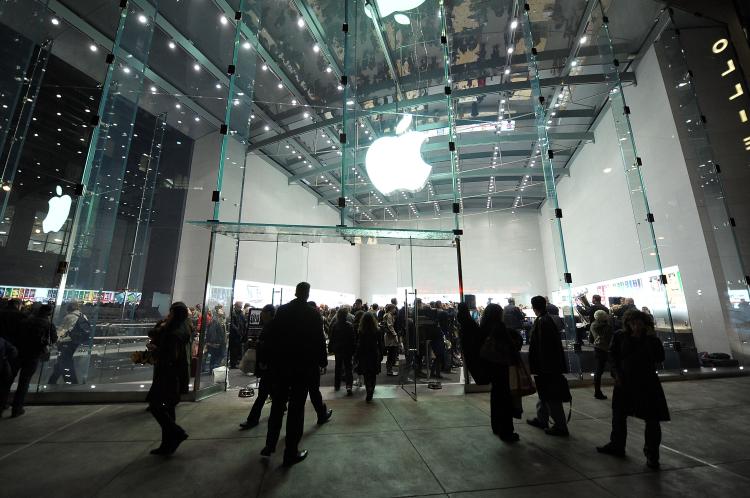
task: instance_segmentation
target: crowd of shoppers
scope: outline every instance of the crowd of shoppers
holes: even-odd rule
[[[541,295],[530,299],[534,318],[530,325],[525,313],[511,298],[505,307],[492,303],[477,311],[464,304],[416,301],[415,307],[399,306],[395,299],[384,307],[370,306],[358,299],[352,306],[332,308],[309,301],[310,285],[302,281],[296,288],[294,300],[279,307],[267,305],[260,312],[260,333],[253,336],[256,359],[254,373],[259,379],[258,395],[241,429],[246,430],[259,425],[263,407],[271,397],[266,443],[260,454],[267,458],[276,450],[285,414],[287,418],[284,465],[294,465],[308,456],[299,446],[303,431],[305,402],[309,395],[320,425],[330,421],[333,413],[323,401],[320,391],[320,377],[327,367],[329,353],[335,357],[334,390],[340,390],[342,383],[351,397],[355,372],[363,378],[367,403],[372,401],[383,362],[387,375],[396,375],[400,356],[416,376],[426,367],[434,378],[464,362],[477,384],[490,384],[491,429],[507,444],[520,441],[512,419],[521,417],[521,397],[537,391],[536,415],[526,422],[552,436],[565,437],[570,434],[563,404],[572,400],[567,381],[568,364],[562,341],[565,329],[557,308]],[[612,403],[612,429],[609,443],[596,448],[602,454],[624,456],[629,415],[645,420],[645,454],[649,468],[659,468],[660,422],[670,420],[668,406],[655,369],[664,361],[664,349],[655,332],[653,318],[647,310],[638,310],[631,298],[608,309],[597,294],[583,311],[596,361],[594,397],[605,400],[600,381],[608,363],[615,381]],[[162,429],[162,442],[152,453],[170,456],[189,435],[176,422],[175,407],[189,388],[191,365],[200,348],[199,332],[205,319],[203,347],[204,368],[213,369],[222,364],[234,369],[240,363],[250,335],[250,308],[238,302],[227,319],[221,304],[207,310],[177,302],[170,307],[169,315],[149,332],[148,352],[153,366],[153,381],[148,394],[149,410]],[[32,376],[54,346],[59,352],[49,382],[77,383],[73,354],[79,346],[91,340],[91,324],[76,302],[68,303],[57,328],[52,322],[53,306],[41,303],[23,311],[20,300],[0,301],[0,409],[11,407],[12,418],[24,414],[23,402]],[[13,403],[8,405],[10,387],[18,377]],[[520,352],[524,344],[528,344],[528,370]]]

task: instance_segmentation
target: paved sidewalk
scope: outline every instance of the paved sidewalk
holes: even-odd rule
[[[307,460],[289,470],[281,467],[281,450],[268,462],[260,458],[269,406],[265,408],[260,427],[241,433],[236,425],[245,418],[252,399],[239,399],[233,391],[196,403],[182,403],[178,408],[178,421],[191,435],[172,458],[153,457],[148,451],[158,445],[159,429],[142,404],[106,405],[30,406],[21,418],[0,420],[0,496],[5,497],[135,497],[362,496],[414,496],[561,497],[746,496],[750,493],[750,377],[664,383],[674,422],[663,424],[662,472],[647,470],[642,453],[643,423],[633,419],[626,460],[598,455],[593,446],[608,441],[610,402],[594,400],[590,389],[575,389],[570,439],[553,438],[525,424],[516,424],[522,440],[516,445],[506,445],[492,435],[489,425],[489,398],[488,394],[421,396],[417,403],[406,397],[380,398],[368,406],[361,395],[327,401],[334,412],[332,422],[319,428],[309,404],[302,447],[311,451]],[[526,416],[531,414],[536,397],[525,398]]]

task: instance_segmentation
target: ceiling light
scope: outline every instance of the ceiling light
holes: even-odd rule
[[[507,52],[508,54],[512,54],[514,50],[514,49],[512,46],[507,48]]]
[[[317,43],[313,45],[313,50],[316,54],[317,53],[320,51],[320,48],[318,44]]]
[[[587,36],[585,35],[580,38],[580,43],[583,44],[587,42]]]
[[[128,74],[130,73],[130,68],[126,66],[124,67],[123,68],[123,73],[124,71],[127,75]]]
[[[219,19],[221,24],[224,25],[226,25],[228,22],[227,18],[225,16],[221,15]]]
[[[201,119],[197,116],[195,116],[194,119],[195,122],[199,122],[200,120]]]
[[[611,172],[612,170],[612,168],[605,168],[604,170],[603,168],[603,173],[607,174]]]
[[[251,45],[249,41],[245,41],[242,45],[244,49],[249,50],[251,47]]]
[[[304,19],[298,17],[297,24],[299,28],[304,28],[305,26],[305,24]]]
[[[280,81],[277,86],[280,89],[284,88],[283,87],[283,85]]]
[[[267,64],[264,63],[261,67],[261,68],[263,71],[267,71],[268,67]]]
[[[153,86],[151,86],[150,89],[152,93],[156,93],[157,91],[157,87]]]
[[[297,101],[296,99],[292,99],[291,104],[295,106],[297,105]]]
[[[217,88],[215,89],[221,89],[222,87],[220,83],[216,83],[215,87]]]
[[[54,17],[52,18],[51,19],[51,23],[56,26],[60,24],[60,20]]]
[[[342,85],[338,85],[337,88],[339,91],[343,90],[343,86]]]
[[[511,23],[510,25],[511,29],[516,29],[518,25],[518,22],[515,18]]]
[[[573,67],[577,66],[577,62],[576,60],[572,60],[571,62],[571,66]]]
[[[178,102],[176,105],[175,103],[175,108],[180,109],[181,107],[181,106]]]
[[[511,71],[510,72],[510,68],[506,68],[504,72],[505,75],[509,75]]]
[[[267,125],[265,125],[264,128],[265,131],[270,131],[270,127]]]
[[[142,24],[146,24],[148,22],[148,18],[143,14],[140,14],[138,17],[138,21]]]
[[[176,48],[176,44],[172,41],[171,40],[168,44],[168,46],[170,49],[174,49]]]
[[[94,44],[91,44],[89,47],[89,48],[92,52],[96,52],[98,51],[98,47]]]
[[[303,117],[305,118],[309,118],[309,116],[310,116],[308,112],[304,112]]]
[[[197,63],[195,63],[193,67],[194,70],[196,71],[200,71],[201,68],[199,64]]]

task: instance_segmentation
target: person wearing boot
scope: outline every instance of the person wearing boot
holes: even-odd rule
[[[386,363],[386,370],[387,376],[393,376],[397,375],[393,371],[393,367],[398,363],[399,345],[399,337],[394,325],[396,320],[397,309],[395,305],[389,303],[385,308],[385,313],[383,319],[385,326],[384,342],[387,356]]]
[[[595,398],[601,400],[606,400],[607,396],[601,391],[601,379],[605,369],[609,354],[609,349],[612,338],[612,328],[609,315],[606,311],[599,309],[594,314],[594,320],[590,325],[590,333],[593,339],[594,353],[596,361],[596,368],[594,376],[595,390]]]
[[[656,371],[660,363],[664,361],[665,355],[662,343],[655,333],[653,320],[651,316],[638,310],[630,310],[623,316],[623,329],[614,335],[610,349],[610,353],[615,381],[612,404],[612,429],[609,443],[596,449],[600,453],[623,457],[625,453],[627,430],[627,416],[634,416],[645,421],[645,443],[643,451],[646,457],[648,467],[655,470],[659,468],[659,448],[661,441],[661,422],[670,420],[667,402]]]

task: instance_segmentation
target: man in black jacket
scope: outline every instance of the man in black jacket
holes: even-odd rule
[[[532,328],[529,344],[529,364],[531,373],[535,376],[539,397],[537,404],[537,418],[527,420],[528,424],[544,430],[548,435],[561,436],[567,436],[568,432],[566,419],[563,408],[562,403],[570,400],[570,393],[568,389],[567,382],[563,374],[567,372],[567,364],[559,330],[547,312],[547,300],[541,296],[534,296],[531,301],[532,308],[537,317]],[[549,417],[554,421],[554,425],[549,427]]]
[[[268,344],[273,330],[273,319],[275,315],[275,310],[274,306],[269,304],[263,307],[260,316],[260,323],[262,326],[262,330],[258,337],[256,349],[256,363],[255,374],[259,379],[258,394],[249,414],[246,421],[240,424],[241,430],[251,429],[259,424],[260,417],[262,409],[271,392],[272,381],[269,372]]]
[[[269,456],[274,452],[280,433],[285,403],[289,400],[286,428],[286,445],[283,463],[287,467],[303,461],[308,454],[306,450],[299,451],[298,446],[303,432],[304,420],[304,408],[310,384],[320,375],[319,369],[327,366],[327,355],[322,320],[319,313],[307,304],[311,285],[303,281],[296,286],[295,299],[279,308],[274,319],[274,329],[268,340],[271,373],[273,381],[272,395],[273,401],[268,426],[266,445],[261,452],[261,456]]]

